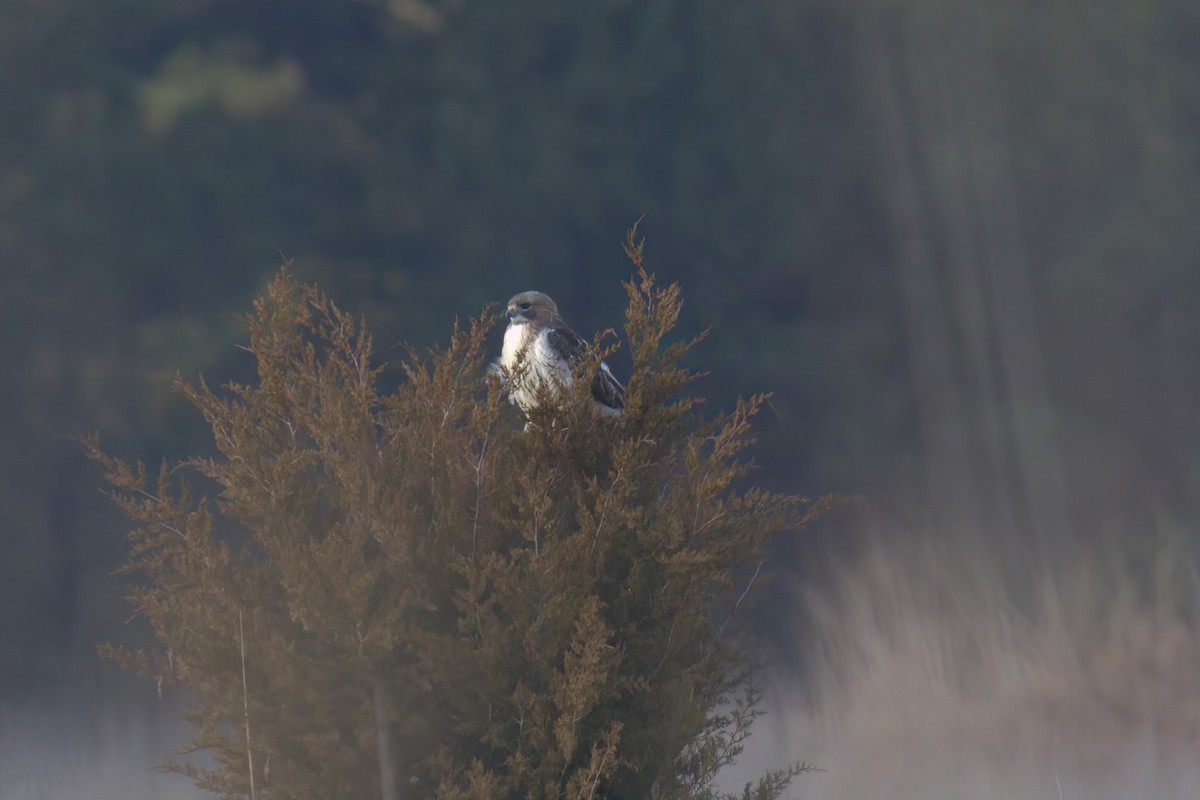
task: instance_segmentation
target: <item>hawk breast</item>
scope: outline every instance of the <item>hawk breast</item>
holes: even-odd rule
[[[557,393],[571,385],[572,377],[569,363],[554,347],[551,340],[552,329],[535,330],[532,324],[510,326],[506,329],[500,363],[511,373],[521,373],[513,378],[514,384],[510,390],[510,398],[523,410],[527,411],[536,405],[537,395],[546,390]]]

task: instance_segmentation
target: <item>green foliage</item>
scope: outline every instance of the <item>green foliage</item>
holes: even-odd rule
[[[283,61],[265,69],[242,64],[229,46],[211,56],[193,45],[181,45],[164,63],[158,75],[142,84],[138,93],[146,127],[151,132],[161,135],[168,133],[182,114],[215,105],[232,117],[253,119],[284,107],[300,93],[303,85],[303,74],[294,62]]]
[[[384,392],[368,333],[328,298],[282,270],[249,319],[250,351],[258,363],[257,381],[216,392],[203,382],[179,385],[210,423],[220,456],[180,464],[217,485],[215,498],[202,498],[164,465],[156,480],[89,444],[124,512],[136,523],[127,571],[137,577],[130,599],[151,624],[162,648],[151,653],[113,653],[148,676],[180,684],[195,701],[196,745],[214,753],[211,771],[176,764],[221,797],[243,796],[252,784],[263,798],[379,797],[381,775],[396,775],[404,798],[716,798],[714,775],[737,757],[757,712],[756,650],[733,623],[752,597],[771,535],[798,528],[823,506],[750,487],[744,453],[763,395],[740,401],[733,411],[706,420],[689,388],[697,375],[677,363],[696,341],[668,342],[682,305],[678,285],[659,287],[642,266],[640,243],[627,245],[638,274],[629,284],[625,329],[634,363],[623,417],[597,416],[588,401],[588,375],[604,351],[596,346],[567,397],[544,405],[524,431],[495,379],[485,379],[486,336],[497,318],[487,313],[454,330],[447,347],[406,351],[399,388]],[[767,775],[745,798],[777,798],[803,765]]]

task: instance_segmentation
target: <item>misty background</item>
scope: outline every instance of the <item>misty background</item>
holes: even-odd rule
[[[776,649],[769,712],[733,785],[760,767],[803,758],[827,771],[797,780],[796,797],[1195,797],[1200,790],[1200,610],[1195,557],[1200,486],[1200,6],[1182,0],[1011,2],[772,0],[586,0],[574,3],[377,0],[298,4],[281,0],[3,0],[0,4],[0,702],[0,798],[193,798],[187,782],[149,769],[188,736],[174,715],[185,702],[99,662],[96,643],[149,641],[122,597],[123,524],[72,436],[96,430],[112,452],[152,463],[211,452],[203,419],[168,388],[174,372],[215,382],[248,377],[241,316],[284,258],[370,326],[382,357],[400,340],[422,346],[446,340],[454,322],[527,288],[548,292],[582,335],[622,323],[625,230],[641,217],[651,268],[685,288],[684,335],[711,327],[692,364],[711,373],[698,387],[718,409],[755,390],[775,392],[755,453],[762,484],[801,494],[841,493],[858,498],[801,535],[779,541],[776,581],[754,620]]]

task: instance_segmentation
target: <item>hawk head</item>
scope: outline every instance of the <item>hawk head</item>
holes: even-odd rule
[[[511,326],[521,325],[531,322],[535,322],[546,325],[553,323],[559,319],[557,306],[549,296],[541,292],[535,291],[526,291],[511,298],[507,305],[506,314]]]

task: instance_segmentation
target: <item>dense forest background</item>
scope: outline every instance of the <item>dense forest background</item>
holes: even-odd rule
[[[798,493],[842,492],[861,499],[779,551],[792,576],[763,610],[762,626],[797,664],[806,644],[787,603],[793,587],[819,583],[824,558],[850,557],[876,532],[993,557],[1009,573],[1177,530],[1188,543],[1200,493],[1200,316],[1200,7],[1180,0],[930,3],[808,0],[469,3],[464,0],[367,0],[300,4],[275,0],[5,0],[0,6],[0,413],[0,690],[9,705],[67,691],[101,695],[107,680],[93,653],[98,640],[138,636],[112,571],[124,557],[123,526],[72,436],[98,430],[110,450],[150,461],[207,452],[204,423],[168,386],[174,372],[221,382],[248,370],[241,317],[284,257],[372,328],[380,345],[444,341],[454,320],[530,287],[550,293],[582,334],[620,323],[623,232],[640,217],[652,268],[685,288],[687,332],[712,327],[693,364],[710,372],[701,389],[719,407],[752,390],[775,392],[756,452],[765,484]]]

